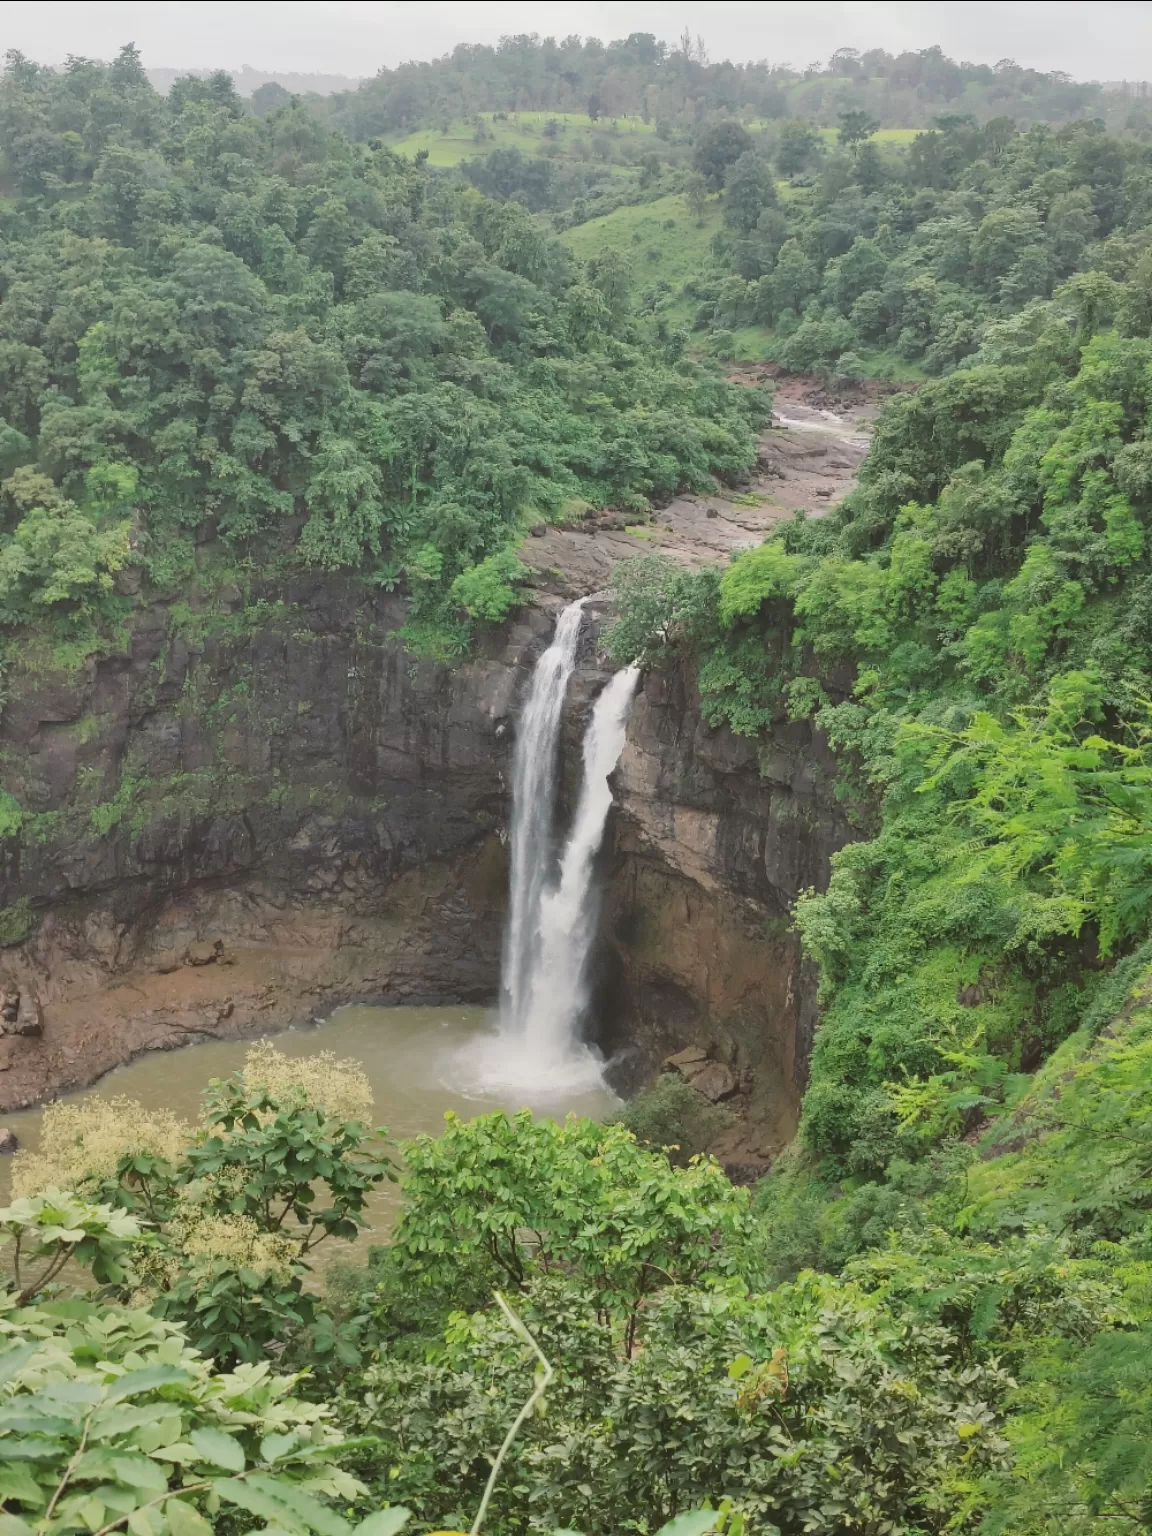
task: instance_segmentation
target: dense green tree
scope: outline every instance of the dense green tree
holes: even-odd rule
[[[852,150],[864,144],[880,127],[879,120],[872,117],[863,109],[850,108],[839,112],[838,138],[841,144]]]
[[[258,116],[265,116],[270,112],[288,104],[291,98],[289,92],[281,85],[274,81],[269,81],[257,88],[249,98],[252,109]]]
[[[822,138],[811,123],[801,120],[789,120],[782,125],[778,137],[776,152],[776,165],[782,176],[794,178],[816,164],[823,150]]]
[[[764,209],[776,205],[777,197],[769,163],[755,151],[747,150],[727,169],[724,182],[724,216],[727,223],[745,236],[755,229]]]
[[[723,189],[728,172],[742,156],[753,148],[752,138],[740,123],[731,120],[722,120],[705,130],[697,139],[693,155],[693,167],[704,179],[710,191],[719,192]]]

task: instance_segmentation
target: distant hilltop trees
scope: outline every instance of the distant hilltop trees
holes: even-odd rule
[[[245,98],[251,97],[264,86],[275,85],[287,95],[303,95],[312,94],[324,96],[356,89],[361,82],[358,78],[332,74],[266,71],[255,69],[245,64],[238,70],[225,71],[231,75],[237,94]],[[150,68],[145,71],[154,89],[166,95],[176,80],[183,77],[207,78],[216,71],[204,69]]]

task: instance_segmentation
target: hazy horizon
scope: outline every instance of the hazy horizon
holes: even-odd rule
[[[509,33],[594,36],[606,41],[646,31],[673,45],[685,29],[703,38],[712,59],[763,60],[800,68],[826,60],[837,47],[880,47],[892,52],[938,45],[953,58],[993,64],[1007,57],[1035,69],[1064,71],[1078,80],[1142,79],[1152,70],[1152,0],[1059,0],[1042,8],[1036,3],[894,3],[890,0],[798,0],[788,7],[733,0],[701,8],[680,3],[491,3],[366,3],[362,0],[287,0],[276,7],[273,29],[268,5],[250,0],[171,0],[153,5],[124,0],[36,2],[6,15],[3,44],[46,64],[62,64],[69,53],[108,59],[127,41],[138,44],[146,68],[157,71],[247,70],[268,75],[342,76],[351,84],[406,61],[439,58],[461,43],[493,44]]]

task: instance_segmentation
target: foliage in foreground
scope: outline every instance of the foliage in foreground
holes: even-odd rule
[[[812,1277],[768,1295],[747,1294],[744,1284],[664,1289],[646,1313],[641,1350],[623,1355],[588,1308],[588,1296],[562,1279],[536,1281],[522,1299],[523,1314],[558,1372],[543,1415],[522,1432],[494,1507],[502,1529],[556,1526],[598,1531],[670,1516],[713,1494],[730,1498],[759,1531],[838,1531],[884,1522],[943,1530],[957,1480],[1002,1462],[1005,1448],[995,1429],[995,1404],[1006,1384],[993,1366],[954,1370],[945,1330],[913,1327],[873,1306],[858,1290]],[[370,1367],[340,1409],[353,1427],[384,1423],[389,1492],[437,1522],[458,1523],[475,1504],[484,1475],[484,1452],[513,1414],[527,1367],[522,1348],[496,1313],[457,1318],[432,1365],[387,1361]]]
[[[263,1042],[249,1051],[243,1071],[206,1089],[201,1123],[195,1127],[118,1098],[47,1106],[40,1152],[16,1154],[13,1183],[23,1197],[4,1212],[0,1229],[14,1239],[17,1265],[41,1262],[35,1282],[18,1281],[24,1300],[56,1278],[68,1256],[91,1265],[95,1279],[148,1299],[158,1314],[183,1324],[193,1344],[222,1364],[264,1360],[270,1345],[293,1345],[309,1357],[334,1351],[354,1360],[353,1343],[335,1331],[307,1284],[310,1253],[325,1239],[356,1239],[364,1225],[364,1208],[372,1188],[393,1174],[381,1133],[370,1130],[371,1093],[362,1070],[327,1053],[297,1062]]]
[[[404,1510],[390,1510],[353,1524],[334,1508],[358,1500],[366,1490],[338,1463],[346,1445],[328,1410],[295,1396],[297,1377],[275,1374],[268,1359],[223,1374],[189,1345],[181,1330],[142,1311],[72,1302],[0,1312],[0,1385],[0,1491],[5,1536],[65,1536],[69,1533],[127,1530],[138,1536],[207,1536],[219,1519],[252,1517],[298,1536],[391,1536],[403,1522]]]
[[[51,1123],[42,1162],[25,1157],[20,1176],[67,1171],[114,1197],[101,1208],[72,1193],[24,1193],[3,1218],[8,1234],[34,1231],[45,1256],[68,1246],[93,1267],[91,1300],[59,1300],[64,1281],[84,1282],[80,1264],[45,1274],[45,1296],[0,1314],[12,1346],[0,1356],[0,1481],[6,1510],[32,1530],[200,1536],[209,1526],[350,1536],[351,1521],[376,1505],[402,1503],[419,1526],[467,1528],[484,1497],[496,1452],[526,1402],[542,1349],[549,1375],[499,1466],[485,1520],[494,1532],[648,1530],[717,1499],[753,1532],[1010,1532],[1018,1536],[1139,1528],[1150,1485],[1152,1317],[1147,1060],[1152,1024],[1141,970],[1104,1037],[1087,1022],[989,1133],[982,1160],[942,1152],[885,1183],[821,1190],[796,1154],[749,1202],[707,1158],[678,1168],[620,1127],[492,1114],[405,1146],[405,1208],[392,1240],[323,1299],[313,1291],[311,1327],[251,1334],[251,1360],[222,1369],[237,1352],[230,1334],[201,1335],[221,1356],[216,1363],[189,1347],[198,1312],[172,1322],[167,1295],[146,1290],[150,1262],[172,1263],[162,1208],[181,1154],[219,1142],[212,1157],[246,1173],[232,1197],[288,1218],[297,1249],[319,1230],[311,1199],[268,1200],[267,1170],[290,1104],[298,1153],[311,1160],[310,1113],[365,1111],[363,1080],[348,1063],[291,1061],[264,1047],[236,1083],[213,1086],[200,1132],[116,1106],[133,1145],[115,1148],[112,1118]],[[335,1153],[334,1188],[362,1178],[361,1152],[350,1143]],[[364,1525],[365,1536],[386,1536],[406,1517],[391,1508]],[[212,1261],[243,1286],[247,1262],[231,1249]],[[223,1103],[247,1107],[230,1129],[213,1120]],[[799,1251],[806,1212],[822,1235]],[[356,1347],[319,1354],[317,1341],[343,1338]],[[492,1304],[493,1288],[512,1296],[515,1315]],[[696,1532],[729,1516],[694,1516]],[[314,1375],[290,1371],[311,1355]]]

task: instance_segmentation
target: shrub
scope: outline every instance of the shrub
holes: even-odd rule
[[[735,1124],[735,1116],[721,1106],[711,1104],[678,1074],[665,1074],[652,1086],[627,1103],[619,1117],[619,1122],[627,1128],[642,1146],[664,1150],[674,1166],[683,1167],[694,1157],[705,1152],[722,1132]]]
[[[641,1149],[626,1128],[569,1117],[565,1124],[535,1118],[526,1110],[510,1116],[502,1112],[464,1122],[449,1114],[442,1137],[421,1137],[404,1145],[404,1208],[394,1233],[392,1258],[414,1287],[434,1290],[448,1309],[463,1299],[507,1285],[522,1286],[534,1276],[560,1268],[584,1288],[590,1305],[617,1333],[631,1342],[643,1325],[645,1298],[665,1284],[696,1282],[731,1265],[730,1256],[713,1242],[716,1233],[732,1235],[742,1228],[747,1195],[733,1188],[716,1163],[702,1158],[688,1168],[672,1168],[664,1156]]]
[[[189,1346],[182,1331],[141,1311],[73,1304],[63,1315],[52,1308],[0,1313],[0,1330],[7,1348],[0,1352],[0,1377],[6,1384],[0,1421],[0,1484],[6,1536],[60,1536],[79,1531],[152,1533],[156,1536],[210,1536],[221,1513],[303,1536],[389,1536],[403,1524],[408,1512],[395,1508],[353,1526],[338,1510],[367,1491],[340,1463],[344,1443],[327,1410],[292,1395],[299,1377],[273,1375],[267,1363],[224,1375]]]
[[[528,575],[528,569],[509,548],[489,557],[455,577],[451,590],[451,598],[466,610],[471,617],[492,623],[502,622],[519,600],[515,584]]]
[[[372,1096],[362,1068],[328,1054],[293,1060],[263,1041],[249,1051],[243,1071],[208,1086],[201,1125],[189,1127],[165,1111],[153,1112],[124,1099],[48,1107],[40,1151],[17,1153],[13,1174],[16,1188],[30,1196],[52,1183],[63,1183],[117,1213],[129,1212],[152,1238],[136,1261],[136,1293],[151,1296],[158,1314],[187,1324],[197,1347],[223,1361],[254,1361],[319,1327],[329,1349],[349,1364],[356,1357],[352,1338],[324,1324],[315,1293],[305,1287],[311,1250],[327,1238],[355,1239],[363,1228],[366,1197],[380,1181],[394,1176],[381,1134],[368,1128]]]

